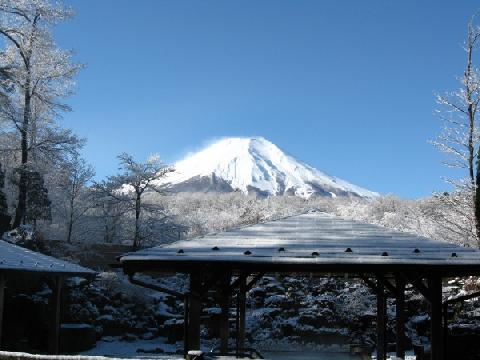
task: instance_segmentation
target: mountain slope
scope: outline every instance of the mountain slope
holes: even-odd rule
[[[255,193],[261,195],[295,195],[307,198],[313,195],[333,197],[340,196],[374,197],[378,194],[362,188],[335,177],[330,176],[286,154],[274,144],[263,138],[235,138],[222,139],[204,149],[185,158],[175,164],[176,171],[168,174],[162,183],[174,191],[213,191],[226,192],[239,190],[247,194]]]

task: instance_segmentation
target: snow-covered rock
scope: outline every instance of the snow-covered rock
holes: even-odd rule
[[[32,225],[21,225],[17,228],[6,232],[2,234],[2,240],[15,244],[20,244],[31,241],[35,240],[35,236]]]
[[[370,191],[333,176],[328,175],[285,153],[273,143],[261,137],[251,138],[232,137],[223,139],[214,143],[202,150],[188,156],[174,165],[176,172],[169,173],[164,179],[160,180],[158,185],[168,186],[172,191],[182,191],[221,192],[240,191],[246,194],[271,195],[294,195],[306,198],[315,195],[330,197],[345,196],[354,196],[366,198],[376,197],[377,193]]]

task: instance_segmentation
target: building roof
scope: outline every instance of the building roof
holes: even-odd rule
[[[219,266],[235,270],[254,270],[295,272],[299,271],[318,272],[407,271],[425,270],[442,272],[446,275],[455,275],[480,273],[480,251],[430,239],[403,232],[394,231],[378,226],[340,218],[326,213],[314,211],[304,214],[258,224],[155,247],[124,255],[120,260],[126,272],[135,272],[149,269],[183,271],[191,271],[203,266]]]
[[[0,240],[0,273],[11,272],[30,272],[54,274],[72,276],[92,276],[96,273],[94,271],[75,264],[52,257]]]

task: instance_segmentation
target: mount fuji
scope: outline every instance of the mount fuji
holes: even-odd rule
[[[200,151],[192,154],[179,161],[174,165],[175,171],[169,174],[157,184],[176,192],[223,192],[240,191],[246,194],[256,194],[261,196],[280,195],[294,195],[305,198],[313,196],[324,196],[328,197],[347,196],[370,198],[378,196],[378,194],[324,173],[285,153],[273,143],[261,137],[250,138],[233,137],[221,139]]]

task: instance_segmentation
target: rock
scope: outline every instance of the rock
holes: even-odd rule
[[[167,342],[171,344],[173,344],[178,341],[183,340],[184,330],[184,323],[182,318],[182,320],[178,319],[172,319],[166,321],[163,326],[163,330],[167,337]]]
[[[288,337],[294,335],[294,328],[291,323],[282,323],[280,327],[281,331],[283,335]]]
[[[140,348],[135,351],[138,353],[155,354],[163,354],[165,351],[162,349],[158,347],[157,347],[153,349],[146,349]]]
[[[306,325],[310,325],[316,328],[327,327],[330,323],[330,319],[326,317],[322,314],[301,314],[298,319],[298,323]]]
[[[427,330],[429,330],[429,319],[428,315],[422,315],[420,316],[416,316],[410,319],[410,322],[412,326],[417,332],[418,335],[423,336],[427,334]]]
[[[62,324],[60,331],[60,349],[62,353],[75,353],[85,351],[90,349],[94,347],[96,342],[96,332],[95,328],[90,325],[86,324]]]
[[[265,299],[265,306],[268,307],[279,307],[288,308],[288,298],[284,295],[271,295]]]
[[[133,334],[129,333],[125,333],[124,335],[123,333],[122,340],[129,342],[133,342],[137,340],[137,336]]]
[[[268,293],[275,294],[284,294],[285,292],[285,288],[279,284],[277,283],[270,283],[266,285],[265,284],[265,289]]]
[[[204,355],[202,351],[198,350],[190,350],[187,355],[186,358],[186,360],[202,360],[204,359]]]

